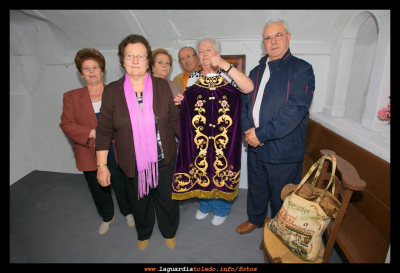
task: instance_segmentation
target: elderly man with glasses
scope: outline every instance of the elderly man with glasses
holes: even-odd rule
[[[176,76],[173,80],[180,88],[183,94],[184,90],[185,92],[187,82],[190,74],[195,71],[201,70],[201,66],[199,64],[199,60],[194,48],[190,47],[185,47],[181,48],[178,54],[179,61],[181,65],[181,66],[184,71]]]
[[[243,106],[241,116],[241,125],[248,147],[248,185],[247,208],[248,220],[239,225],[235,230],[241,234],[248,233],[263,225],[268,212],[268,204],[271,200],[271,217],[275,216],[281,208],[282,202],[280,192],[287,183],[297,184],[301,181],[303,156],[305,152],[305,140],[307,124],[309,116],[309,108],[311,104],[315,87],[315,78],[312,66],[307,62],[292,55],[289,48],[291,36],[286,23],[279,19],[271,19],[263,28],[263,43],[267,54],[261,58],[259,64],[251,71],[249,76],[253,81],[255,89],[248,94],[242,94]]]

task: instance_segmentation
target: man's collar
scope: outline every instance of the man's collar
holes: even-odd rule
[[[288,59],[291,55],[290,49],[287,50],[287,51],[281,58],[271,61],[268,62],[269,64],[279,67],[282,63],[283,62]],[[268,55],[265,56],[268,58]]]
[[[198,65],[198,69],[195,69],[193,72],[202,70],[202,66],[200,65]],[[185,70],[184,73],[187,77],[188,76],[192,73],[187,73]]]
[[[281,60],[285,60],[291,55],[290,48],[289,48],[285,54],[280,58],[272,61],[268,61],[270,62],[273,62]],[[268,55],[266,55],[267,57],[268,59]]]

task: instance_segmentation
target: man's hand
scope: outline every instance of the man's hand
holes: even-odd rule
[[[259,141],[255,133],[255,128],[251,128],[245,132],[245,140],[248,144],[249,145],[255,148],[259,146],[265,145]]]

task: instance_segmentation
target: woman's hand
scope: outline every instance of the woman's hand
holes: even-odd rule
[[[252,92],[254,89],[254,85],[252,80],[243,73],[238,70],[234,65],[231,70],[229,72],[229,76],[236,84],[241,92],[245,94]],[[217,55],[211,58],[211,66],[213,67],[220,68],[225,71],[229,70],[231,64],[222,58],[221,58],[219,54],[217,54]],[[215,71],[219,69],[214,69]]]
[[[90,133],[89,138],[96,138],[96,130],[94,129],[92,129]]]
[[[230,65],[229,63],[222,58],[221,58],[219,54],[217,54],[217,55],[211,58],[211,65],[214,67],[224,69],[222,70],[227,71],[229,69]]]
[[[182,100],[183,100],[184,97],[183,94],[179,94],[179,92],[174,99],[175,105],[180,105]]]
[[[106,187],[110,185],[110,179],[111,175],[107,166],[99,166],[97,170],[97,178],[98,182],[101,186]]]

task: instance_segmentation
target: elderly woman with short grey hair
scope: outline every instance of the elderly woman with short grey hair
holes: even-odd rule
[[[226,61],[220,56],[221,52],[221,45],[219,41],[216,37],[212,36],[205,36],[199,39],[198,39],[195,46],[199,60],[202,66],[203,70],[193,72],[189,77],[186,89],[192,85],[199,79],[200,75],[215,74],[221,75],[223,77],[234,86],[239,88],[241,92],[246,94],[250,92],[255,88],[251,80],[244,74],[237,69],[231,64]]]

